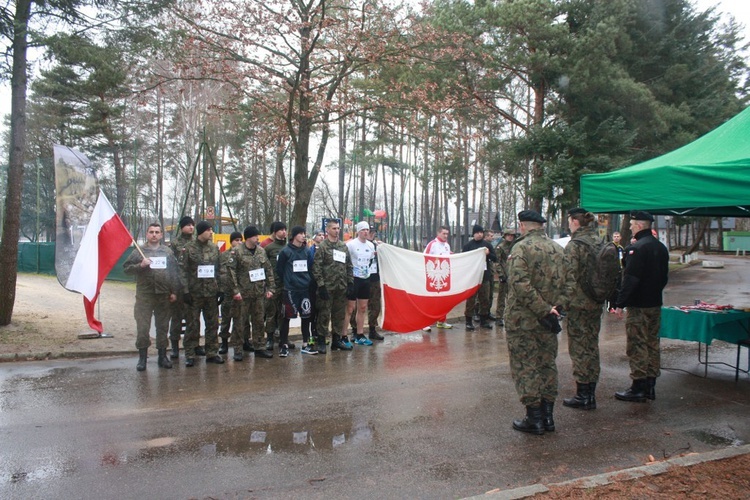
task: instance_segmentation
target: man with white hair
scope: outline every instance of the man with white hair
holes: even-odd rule
[[[350,240],[346,243],[353,266],[354,283],[347,288],[347,308],[342,331],[346,331],[351,315],[356,308],[356,330],[354,344],[370,346],[374,343],[363,334],[365,316],[368,310],[368,302],[370,294],[370,281],[371,265],[375,255],[375,248],[373,243],[367,239],[370,227],[367,221],[361,221],[356,226],[356,238]]]

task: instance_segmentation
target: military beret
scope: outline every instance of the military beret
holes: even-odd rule
[[[242,240],[243,236],[242,233],[238,232],[239,231],[235,231],[230,234],[230,242],[232,242],[238,239]]]
[[[480,233],[484,233],[484,228],[480,225],[474,225],[472,229],[472,235],[475,234]]]
[[[568,215],[571,216],[586,214],[588,211],[585,209],[581,207],[576,207],[569,210],[568,211]]]
[[[631,220],[649,221],[652,222],[654,221],[654,217],[649,213],[645,211],[631,211],[630,216]]]
[[[546,219],[542,217],[539,213],[533,210],[524,210],[518,213],[518,220],[522,222],[526,222],[547,223]]]
[[[244,235],[245,239],[248,239],[252,237],[257,236],[260,234],[259,230],[254,226],[247,226],[244,230]]]
[[[272,234],[276,233],[276,232],[287,228],[286,224],[282,222],[278,221],[276,221],[271,224],[270,229],[270,233]]]
[[[179,220],[179,225],[180,229],[181,229],[188,225],[195,225],[195,222],[193,218],[189,216],[184,216]]]
[[[196,226],[196,235],[198,236],[202,234],[204,232],[212,228],[211,224],[205,221],[200,221]]]

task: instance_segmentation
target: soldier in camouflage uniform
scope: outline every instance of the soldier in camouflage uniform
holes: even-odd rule
[[[188,310],[182,299],[182,294],[179,293],[175,302],[171,303],[171,321],[169,334],[171,345],[171,352],[170,356],[173,360],[179,358],[179,344],[180,338],[183,332],[183,321],[187,322]],[[178,236],[170,241],[169,247],[181,268],[184,261],[185,248],[189,242],[193,241],[193,235],[195,228],[195,221],[189,216],[185,216],[180,219],[179,224],[180,232]]]
[[[507,261],[516,238],[516,232],[514,228],[506,228],[503,232],[501,242],[494,248],[497,256],[497,272],[499,281],[498,286],[498,292],[496,306],[496,321],[499,326],[504,326],[504,319],[506,298],[508,290],[507,275]]]
[[[280,278],[276,273],[276,265],[279,254],[287,244],[286,240],[287,236],[287,227],[283,222],[275,221],[270,225],[271,241],[266,245],[261,244],[272,264],[275,282],[275,286],[272,297],[266,300],[265,307],[265,329],[267,337],[266,346],[266,350],[272,351],[275,337],[278,338],[279,325],[282,318],[282,282]],[[293,349],[294,345],[289,343],[289,348]]]
[[[558,341],[556,334],[559,330],[559,312],[556,308],[564,292],[564,257],[562,247],[546,236],[542,227],[546,220],[533,210],[524,210],[518,214],[522,235],[512,248],[507,268],[509,288],[506,305],[505,324],[510,360],[511,373],[522,404],[526,405],[526,418],[512,422],[514,429],[535,434],[542,434],[546,431],[554,431],[553,408],[558,386],[556,360]]]
[[[596,408],[595,390],[600,374],[599,333],[601,325],[602,303],[598,302],[585,293],[583,286],[584,281],[588,275],[587,269],[590,264],[590,254],[601,242],[593,223],[594,215],[583,208],[577,207],[568,211],[568,222],[572,237],[565,248],[567,283],[570,288],[570,293],[566,298],[568,346],[573,368],[573,375],[576,381],[576,396],[562,400],[564,406],[588,410]]]
[[[316,303],[317,309],[317,324],[318,338],[316,344],[319,353],[325,354],[325,340],[331,333],[331,349],[351,350],[353,346],[346,335],[346,326],[344,322],[347,304],[347,289],[353,285],[353,266],[347,246],[339,238],[340,227],[338,222],[330,219],[326,227],[327,237],[320,244],[314,256],[312,273],[318,287]]]
[[[463,246],[462,251],[466,252],[482,248],[486,256],[485,270],[483,276],[482,284],[476,294],[466,300],[465,307],[466,330],[474,330],[473,320],[473,316],[477,309],[477,301],[481,328],[491,329],[492,325],[489,321],[489,313],[491,305],[490,298],[490,290],[492,283],[492,273],[491,266],[498,260],[491,244],[484,240],[484,228],[479,225],[474,225],[472,229],[472,239]]]
[[[232,333],[232,344],[235,361],[243,361],[243,339],[249,338],[249,330],[252,323],[252,331],[253,345],[255,357],[272,358],[274,354],[265,348],[263,334],[264,301],[271,299],[276,284],[271,263],[264,249],[258,245],[259,230],[254,226],[247,226],[244,231],[245,242],[232,250],[227,264],[232,288],[232,300],[241,303],[241,328],[236,328]]]
[[[242,329],[240,325],[242,303],[230,299],[233,295],[233,288],[231,279],[226,265],[231,255],[230,251],[235,248],[243,242],[243,234],[237,231],[230,233],[230,248],[224,251],[220,257],[220,287],[224,297],[220,306],[221,314],[221,324],[219,336],[221,340],[221,344],[219,350],[219,354],[226,354],[228,351],[228,346],[230,335],[230,328],[239,330]],[[247,351],[252,348],[249,343],[247,337],[244,337],[243,349]]]
[[[213,232],[209,223],[201,220],[196,227],[196,239],[187,245],[184,254],[184,259],[182,269],[182,279],[184,290],[183,299],[188,309],[188,321],[184,342],[186,366],[190,367],[194,365],[196,352],[200,337],[200,316],[202,312],[205,326],[205,338],[206,362],[221,364],[225,362],[218,352],[218,308],[221,295],[218,284],[219,262],[219,250],[212,240]]]
[[[144,371],[146,367],[147,351],[151,343],[149,333],[152,314],[155,318],[156,334],[156,343],[158,355],[158,366],[165,368],[172,368],[172,364],[166,353],[168,344],[167,333],[169,328],[170,304],[176,301],[177,295],[181,290],[178,265],[171,250],[161,243],[162,231],[160,224],[152,222],[147,229],[147,244],[133,251],[123,265],[124,273],[136,276],[136,298],[134,308],[134,314],[137,328],[136,347],[139,351],[138,371]]]
[[[625,325],[627,340],[627,354],[629,358],[632,384],[628,390],[614,393],[617,400],[645,403],[647,399],[654,400],[656,379],[660,374],[660,342],[659,333],[663,290],[668,282],[669,253],[667,249],[652,233],[651,225],[654,219],[648,212],[639,211],[631,214],[630,227],[631,233],[635,236],[636,242],[627,247],[622,284],[615,304],[616,308],[614,313],[620,320],[623,316],[623,308],[627,307],[627,317]]]

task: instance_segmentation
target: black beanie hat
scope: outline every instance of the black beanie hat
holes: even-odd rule
[[[247,226],[244,230],[244,236],[246,240],[252,237],[257,236],[260,234],[259,230],[254,226]]]
[[[301,233],[306,233],[306,228],[303,226],[293,226],[291,230],[291,239],[294,239],[296,235],[297,235]]]
[[[472,229],[472,235],[476,234],[477,233],[484,233],[484,228],[480,225],[474,225]]]
[[[270,229],[270,233],[273,234],[278,231],[281,230],[286,229],[287,227],[285,223],[278,221],[276,221],[271,224]]]
[[[189,216],[184,216],[179,220],[179,225],[180,229],[181,229],[188,225],[195,225],[195,222],[193,218]]]
[[[205,221],[200,221],[196,226],[196,236],[200,235],[204,232],[212,228],[212,225]]]
[[[242,240],[243,237],[242,233],[238,232],[239,231],[235,231],[230,234],[230,243],[238,239]]]

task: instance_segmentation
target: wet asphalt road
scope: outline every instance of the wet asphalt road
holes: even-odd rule
[[[135,372],[135,358],[11,363],[0,364],[0,498],[454,498],[541,482],[550,483],[643,464],[651,454],[657,459],[689,451],[699,452],[750,442],[750,377],[744,373],[735,385],[733,368],[712,366],[706,379],[697,359],[697,343],[663,340],[662,372],[655,402],[643,404],[618,402],[611,395],[629,384],[622,323],[606,317],[601,335],[602,375],[597,392],[598,410],[588,412],[561,407],[561,398],[571,395],[574,387],[563,331],[558,360],[561,393],[555,410],[557,432],[534,437],[513,431],[510,422],[524,413],[511,382],[503,329],[466,332],[458,325],[453,330],[390,336],[376,346],[307,357],[294,350],[288,359],[250,359],[243,362],[158,370],[152,357],[145,373]],[[729,259],[726,269],[711,274],[699,268],[673,274],[666,298],[668,304],[692,302],[692,298],[749,302],[746,286],[750,263]],[[715,342],[710,351],[711,360],[734,362],[737,347]]]

